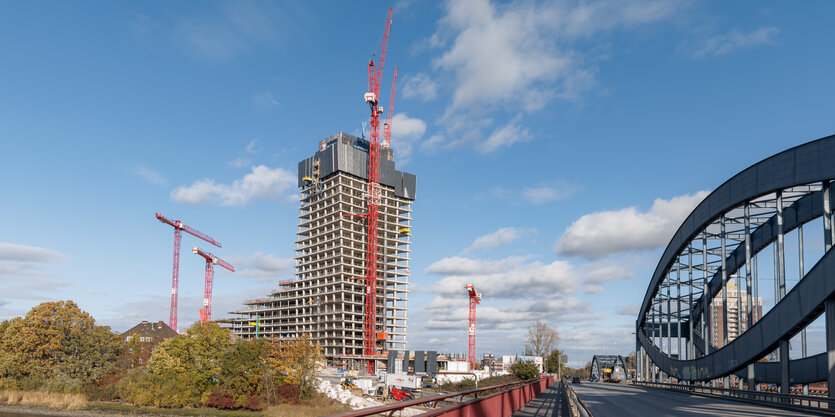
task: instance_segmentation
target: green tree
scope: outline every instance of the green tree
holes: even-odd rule
[[[560,366],[560,358],[564,353],[557,349],[553,349],[546,358],[546,369],[548,373],[556,373],[560,371],[560,369],[565,370],[566,368],[565,362],[562,362],[562,366]]]
[[[211,389],[217,382],[217,377],[220,371],[220,360],[229,345],[231,336],[228,330],[220,327],[217,323],[211,322],[203,324],[198,322],[188,329],[185,334],[170,339],[162,343],[155,348],[149,361],[148,367],[156,394],[154,398],[154,405],[165,407],[197,406],[202,404]],[[139,397],[128,392],[131,398]]]
[[[511,372],[521,379],[526,380],[534,379],[539,377],[539,371],[535,363],[531,361],[517,361],[510,368]]]
[[[237,407],[244,407],[254,397],[262,397],[265,383],[265,375],[268,371],[266,360],[271,344],[268,339],[260,338],[249,340],[239,340],[228,348],[219,359],[219,372],[220,390],[233,396]]]
[[[80,383],[92,382],[112,371],[115,359],[119,354],[121,346],[118,336],[110,331],[109,327],[95,325],[95,320],[88,313],[83,311],[71,300],[42,303],[34,307],[22,318],[15,318],[0,325],[0,376],[7,380],[17,380],[19,386],[26,388],[38,388],[41,383],[52,377],[62,380],[74,380]]]

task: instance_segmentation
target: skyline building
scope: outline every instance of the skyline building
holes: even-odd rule
[[[341,132],[318,142],[317,153],[298,163],[298,186],[300,190],[300,209],[295,254],[295,278],[279,282],[279,287],[264,298],[246,301],[244,309],[229,313],[238,316],[230,320],[233,333],[245,339],[258,335],[288,340],[307,334],[321,347],[328,362],[345,364],[363,359],[363,336],[367,232],[363,213],[367,211],[368,169],[368,141]],[[407,317],[412,211],[416,188],[416,175],[395,170],[392,148],[380,147],[379,165],[381,197],[379,207],[378,232],[378,260],[376,304],[376,350],[382,361],[382,351],[407,349]]]

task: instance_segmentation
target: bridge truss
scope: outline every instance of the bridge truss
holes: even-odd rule
[[[646,293],[636,323],[636,340],[639,380],[658,382],[706,383],[730,387],[732,375],[751,390],[756,389],[758,382],[779,384],[781,393],[789,393],[790,385],[827,381],[831,398],[835,393],[835,257],[830,250],[835,239],[832,214],[835,173],[835,136],[829,136],[790,149],[760,161],[731,178],[706,197],[682,223],[662,255]],[[820,355],[806,356],[805,327],[822,315],[826,324],[826,351]],[[802,358],[790,360],[789,339],[801,334]],[[798,271],[789,271],[800,280],[787,284],[786,256],[790,252]],[[808,247],[823,246],[824,254],[820,259],[808,264]],[[774,300],[773,307],[761,317],[763,296]],[[804,229],[813,237],[823,236],[823,243],[804,238]],[[794,232],[789,246],[785,235]],[[811,226],[820,227],[824,229],[809,231]],[[758,362],[768,356],[769,362]],[[764,265],[758,258],[773,265]]]
[[[628,372],[625,358],[620,355],[594,355],[592,361],[589,380],[594,381],[599,381],[605,379],[608,373],[613,378],[626,380],[628,376]]]

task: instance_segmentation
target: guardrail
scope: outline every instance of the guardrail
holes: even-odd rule
[[[392,404],[332,415],[327,417],[361,417],[377,415],[386,415],[390,417],[396,412],[409,407],[428,404],[428,407],[435,408],[440,404],[448,404],[442,408],[427,411],[417,417],[427,417],[442,416],[453,417],[474,415],[488,417],[510,416],[514,412],[521,408],[554,381],[553,377],[523,381],[460,392],[410,400]],[[465,400],[464,397],[471,395],[475,398]],[[458,402],[453,401],[458,397]]]
[[[794,410],[803,409],[825,414],[835,415],[835,400],[827,397],[784,394],[762,391],[755,391],[694,385],[662,383],[632,380],[633,385],[659,389],[663,389],[711,397],[737,400],[759,404],[765,404],[782,408]]]
[[[560,381],[563,393],[566,399],[571,417],[593,417],[588,409],[575,393],[570,383],[566,383],[564,379]]]

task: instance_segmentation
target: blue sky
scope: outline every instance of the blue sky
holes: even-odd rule
[[[397,1],[382,90],[387,101],[394,64],[399,67],[393,141],[398,167],[419,176],[413,228],[409,347],[466,352],[466,293],[462,284],[472,280],[485,296],[479,309],[477,353],[511,354],[522,350],[526,325],[541,319],[558,329],[571,363],[580,364],[596,353],[624,353],[633,347],[634,315],[658,258],[678,223],[707,192],[749,165],[782,150],[835,132],[835,83],[831,2],[565,1],[511,1],[464,0],[445,2]],[[182,240],[180,327],[198,319],[204,263],[186,250],[196,244],[232,262],[240,272],[216,271],[214,317],[269,292],[279,279],[290,279],[298,210],[294,177],[297,162],[315,152],[317,141],[340,131],[358,134],[368,111],[361,98],[367,87],[367,63],[379,39],[389,2],[205,2],[175,3],[153,1],[126,3],[17,2],[0,4],[0,176],[3,186],[0,213],[0,318],[19,316],[41,301],[72,298],[101,323],[122,331],[141,320],[168,320],[172,231],[154,219],[155,211],[183,221],[224,243],[220,250],[188,236]]]

